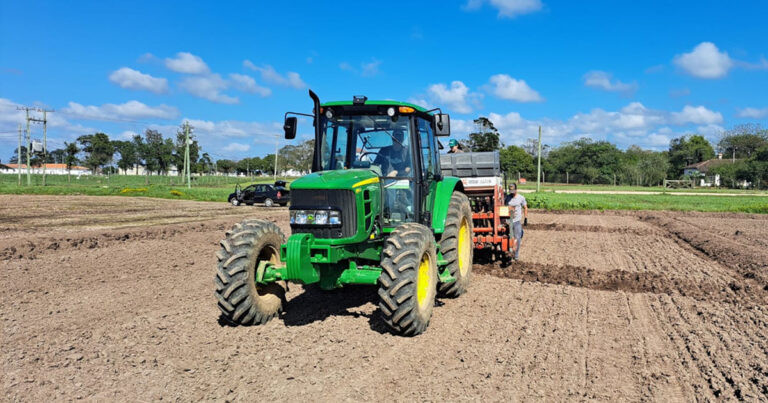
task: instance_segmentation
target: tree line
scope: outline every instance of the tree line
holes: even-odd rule
[[[43,153],[30,153],[30,166],[39,166],[43,163],[51,163],[66,164],[68,171],[78,165],[85,166],[95,173],[112,174],[140,174],[139,168],[143,167],[146,174],[166,175],[175,168],[181,175],[179,168],[183,167],[185,143],[185,135],[182,128],[179,128],[174,138],[165,138],[158,130],[146,129],[143,135],[135,135],[131,140],[113,140],[105,133],[101,132],[80,136],[73,143],[65,142],[63,147],[49,151],[44,159]],[[271,153],[263,157],[247,157],[239,160],[225,159],[213,159],[209,153],[203,152],[194,134],[190,133],[190,148],[191,173],[200,174],[236,174],[240,175],[273,174],[275,169],[275,154]],[[308,172],[311,168],[311,164],[314,140],[310,140],[294,145],[286,145],[278,150],[279,171],[294,170],[298,172]],[[21,164],[26,163],[27,146],[21,145]],[[18,155],[19,150],[15,148],[9,163],[19,163]]]
[[[707,175],[719,174],[723,185],[736,187],[745,182],[756,188],[768,188],[768,131],[755,123],[737,126],[723,133],[718,143],[714,145],[701,135],[691,134],[672,139],[667,150],[661,151],[647,150],[635,145],[623,150],[610,142],[583,138],[554,147],[542,144],[542,169],[543,179],[549,182],[593,184],[607,184],[645,186],[658,186],[666,179],[677,179],[692,178],[685,174],[685,167],[715,158],[719,152],[723,159],[731,160],[711,169]],[[530,138],[520,146],[511,145],[506,146],[500,141],[501,135],[489,119],[482,117],[474,120],[475,129],[461,146],[467,151],[492,151],[499,150],[502,169],[508,177],[534,179],[537,173],[538,141]]]

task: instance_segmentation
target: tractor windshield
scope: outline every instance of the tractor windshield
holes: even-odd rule
[[[321,122],[323,136],[321,146],[321,162],[323,170],[333,170],[355,168],[369,168],[375,171],[379,176],[411,178],[413,174],[410,141],[410,135],[409,116],[398,116],[393,119],[385,115],[340,115],[330,118],[322,117]]]

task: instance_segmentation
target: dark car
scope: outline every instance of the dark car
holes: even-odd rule
[[[275,184],[253,184],[241,189],[239,184],[236,187],[235,192],[229,195],[228,200],[230,203],[236,206],[243,204],[252,205],[256,203],[263,203],[267,207],[271,207],[277,204],[284,206],[288,204],[290,192],[285,186],[285,181],[276,181]]]

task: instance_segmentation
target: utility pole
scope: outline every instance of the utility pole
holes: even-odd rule
[[[47,154],[47,110],[43,110],[43,132],[44,136],[43,143],[43,170],[42,185],[46,187],[46,176]]]
[[[31,141],[30,122],[43,123],[44,138],[43,145],[43,186],[45,186],[45,173],[46,175],[45,167],[47,156],[47,112],[53,112],[56,110],[50,110],[38,108],[26,107],[17,107],[17,110],[24,110],[26,114],[26,124],[27,136],[26,140],[27,148],[27,185],[31,185],[31,173],[30,171],[31,159],[30,155]],[[33,118],[29,116],[29,111],[32,110],[39,112],[43,112],[43,119]]]
[[[537,178],[537,192],[540,192],[541,186],[541,148],[542,150],[541,143],[541,126],[539,126],[538,137],[538,157]]]
[[[30,125],[29,108],[25,107],[26,115],[26,129],[27,133],[26,140],[26,149],[27,165],[26,169],[27,173],[27,185],[30,186],[31,184],[30,161],[30,150],[31,144]]]
[[[278,155],[279,137],[275,136],[276,138],[276,147],[275,158],[274,177],[275,182],[276,180],[277,175],[278,159]]]
[[[185,121],[184,127],[185,135],[185,162],[184,162],[186,174],[187,185],[188,189],[191,188],[190,159],[189,143],[189,139],[190,129],[188,121]]]
[[[18,186],[21,186],[21,155],[22,133],[22,129],[21,124],[18,124],[18,141],[17,162],[18,184]]]

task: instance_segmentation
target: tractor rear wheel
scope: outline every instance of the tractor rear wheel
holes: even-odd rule
[[[469,284],[472,269],[474,248],[472,240],[473,234],[473,228],[472,213],[468,197],[464,193],[454,192],[451,198],[445,224],[445,228],[440,241],[440,246],[443,257],[448,263],[447,267],[456,281],[451,283],[440,283],[439,290],[441,296],[450,297],[457,297],[465,293]]]
[[[435,241],[431,230],[424,225],[409,223],[397,227],[387,239],[382,256],[381,265],[383,270],[379,278],[379,288],[378,293],[380,297],[379,307],[384,321],[395,333],[413,337],[424,332],[430,321],[435,300],[438,275]]]
[[[256,269],[263,260],[275,264],[279,263],[279,249],[285,238],[281,230],[272,222],[260,220],[246,220],[235,225],[232,230],[228,231],[225,239],[221,241],[221,248],[217,254],[218,264],[215,279],[216,288],[215,293],[222,315],[227,321],[237,325],[247,325],[264,324],[281,312],[285,291],[277,282],[264,285],[256,283]]]

